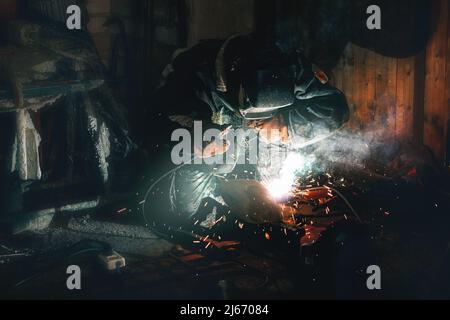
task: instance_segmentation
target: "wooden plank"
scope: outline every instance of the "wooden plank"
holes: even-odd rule
[[[349,78],[345,78],[344,81],[349,81],[353,82],[353,86],[352,101],[355,107],[354,111],[354,121],[358,122],[354,124],[354,128],[360,130],[364,129],[364,128],[367,123],[365,123],[364,118],[366,111],[366,103],[365,99],[362,94],[365,83],[366,57],[366,51],[354,45],[354,71],[353,76]]]
[[[371,126],[371,119],[369,107],[369,101],[367,95],[367,90],[369,83],[369,79],[373,74],[371,57],[368,50],[363,49],[359,47],[355,46],[356,50],[355,57],[355,73],[353,79],[356,88],[354,94],[354,98],[356,106],[356,113],[358,120],[357,126],[358,130],[364,130]]]
[[[391,137],[395,136],[396,132],[396,128],[397,96],[397,86],[398,64],[398,59],[394,58],[387,58],[388,71],[387,72],[387,88],[385,96],[381,103],[385,104],[387,109],[387,116],[388,130],[386,133],[387,136]]]
[[[445,98],[446,86],[446,60],[448,20],[449,16],[449,0],[440,0],[432,2],[433,12],[437,15],[431,19],[437,22],[437,28],[430,41],[427,49],[426,62],[425,101],[425,108],[424,112],[425,116],[424,129],[424,143],[432,149],[435,154],[440,160],[444,159],[444,151],[445,131],[447,115],[447,102]]]
[[[414,121],[413,104],[414,106],[415,64],[416,58],[413,57],[398,59],[397,62],[397,77],[396,100],[395,133],[396,137],[404,141],[412,141],[414,134]],[[404,13],[411,17],[410,19],[414,19],[414,4],[409,3],[409,5],[403,7]],[[421,108],[423,109],[423,102]],[[423,101],[423,95],[421,100]]]
[[[395,132],[396,97],[397,85],[397,59],[385,57],[378,54],[376,56],[376,73],[375,94],[376,98],[375,115],[375,124],[380,134],[383,138],[392,136]]]
[[[354,74],[355,64],[354,49],[352,44],[348,44],[345,49],[343,54],[342,63],[342,70],[341,70],[343,82],[342,85],[342,90],[346,96],[350,110],[350,120],[349,127],[353,127],[356,120],[355,115],[356,105],[354,99],[353,92],[354,94],[353,87],[353,83],[352,78]]]
[[[413,140],[416,144],[421,145],[423,144],[424,140],[425,98],[425,91],[426,69],[426,49],[425,49],[417,55],[414,59],[414,84],[413,107]]]
[[[396,117],[395,115],[396,128],[395,132],[396,136],[403,140],[411,140],[413,137],[413,113],[414,91],[414,69],[415,57],[410,57],[412,58],[397,59],[397,77],[396,100]]]
[[[450,13],[447,17],[447,37],[446,60],[446,84],[445,99],[446,103],[445,105],[446,113],[445,134],[445,139],[444,143],[445,149],[445,155],[446,165],[450,167]],[[450,0],[447,0],[447,7],[450,11]]]
[[[367,124],[367,130],[373,130],[376,122],[375,122],[377,102],[376,80],[377,62],[377,54],[369,50],[365,49],[366,53],[367,57],[366,56],[365,81],[365,95],[364,93],[366,107],[366,111],[365,116],[363,119]]]

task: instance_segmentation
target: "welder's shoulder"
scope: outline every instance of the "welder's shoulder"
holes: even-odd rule
[[[315,118],[327,119],[337,126],[340,126],[349,120],[349,109],[347,100],[345,94],[341,91],[328,83],[323,83],[318,79],[314,79],[306,91],[302,94],[296,96],[296,103],[295,105],[298,113],[302,115],[307,119],[317,119]]]
[[[310,79],[304,80],[303,83],[299,83],[296,85],[296,89],[302,89],[300,90],[296,90],[296,99],[302,101],[307,101],[312,99],[323,98],[328,98],[323,100],[329,100],[338,102],[341,104],[347,105],[347,101],[344,93],[338,89],[332,86],[328,81],[322,81],[318,79],[316,75],[312,75]],[[304,88],[301,87],[304,86]]]

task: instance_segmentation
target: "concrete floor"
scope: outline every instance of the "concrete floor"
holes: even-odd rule
[[[54,227],[35,233],[25,234],[3,246],[3,251],[16,252],[17,256],[1,260],[0,265],[2,298],[58,299],[85,298],[89,299],[114,298],[162,299],[167,298],[221,299],[233,297],[271,298],[276,297],[281,292],[292,294],[293,286],[287,278],[286,268],[268,259],[246,252],[233,252],[234,248],[222,256],[209,252],[200,252],[177,245],[160,238],[144,227],[97,221],[90,218],[70,219],[66,227]],[[72,259],[64,259],[63,255],[64,249],[86,238],[107,242],[126,258],[127,266],[121,274],[108,274],[97,263],[96,254],[84,254]],[[78,264],[82,271],[82,291],[69,291],[66,287],[66,269],[69,264]],[[39,252],[47,252],[42,258],[34,259],[30,256]],[[29,280],[17,286],[24,278]],[[7,243],[6,239],[2,239],[1,243]],[[262,286],[265,290],[259,291]]]

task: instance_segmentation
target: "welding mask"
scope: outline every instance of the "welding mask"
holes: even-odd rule
[[[280,110],[293,105],[295,100],[296,79],[299,73],[299,65],[295,55],[284,54],[277,46],[256,47],[248,48],[248,42],[244,45],[240,42],[240,49],[245,48],[243,53],[239,54],[235,48],[237,40],[228,39],[220,51],[216,62],[217,78],[217,91],[213,96],[214,100],[218,102],[236,115],[246,120],[261,120],[273,118]]]
[[[241,93],[243,97],[242,102],[239,107],[239,111],[246,120],[259,120],[272,118],[279,110],[293,105],[295,98],[294,94],[295,80],[295,66],[276,64],[270,65],[262,65],[249,72],[242,82]]]

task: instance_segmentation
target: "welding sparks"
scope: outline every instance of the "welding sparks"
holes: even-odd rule
[[[310,167],[315,158],[311,157],[306,157],[298,153],[290,153],[286,158],[280,171],[280,177],[272,180],[265,184],[265,186],[272,197],[276,200],[280,200],[288,196],[291,192],[295,184],[297,175],[300,172]]]

